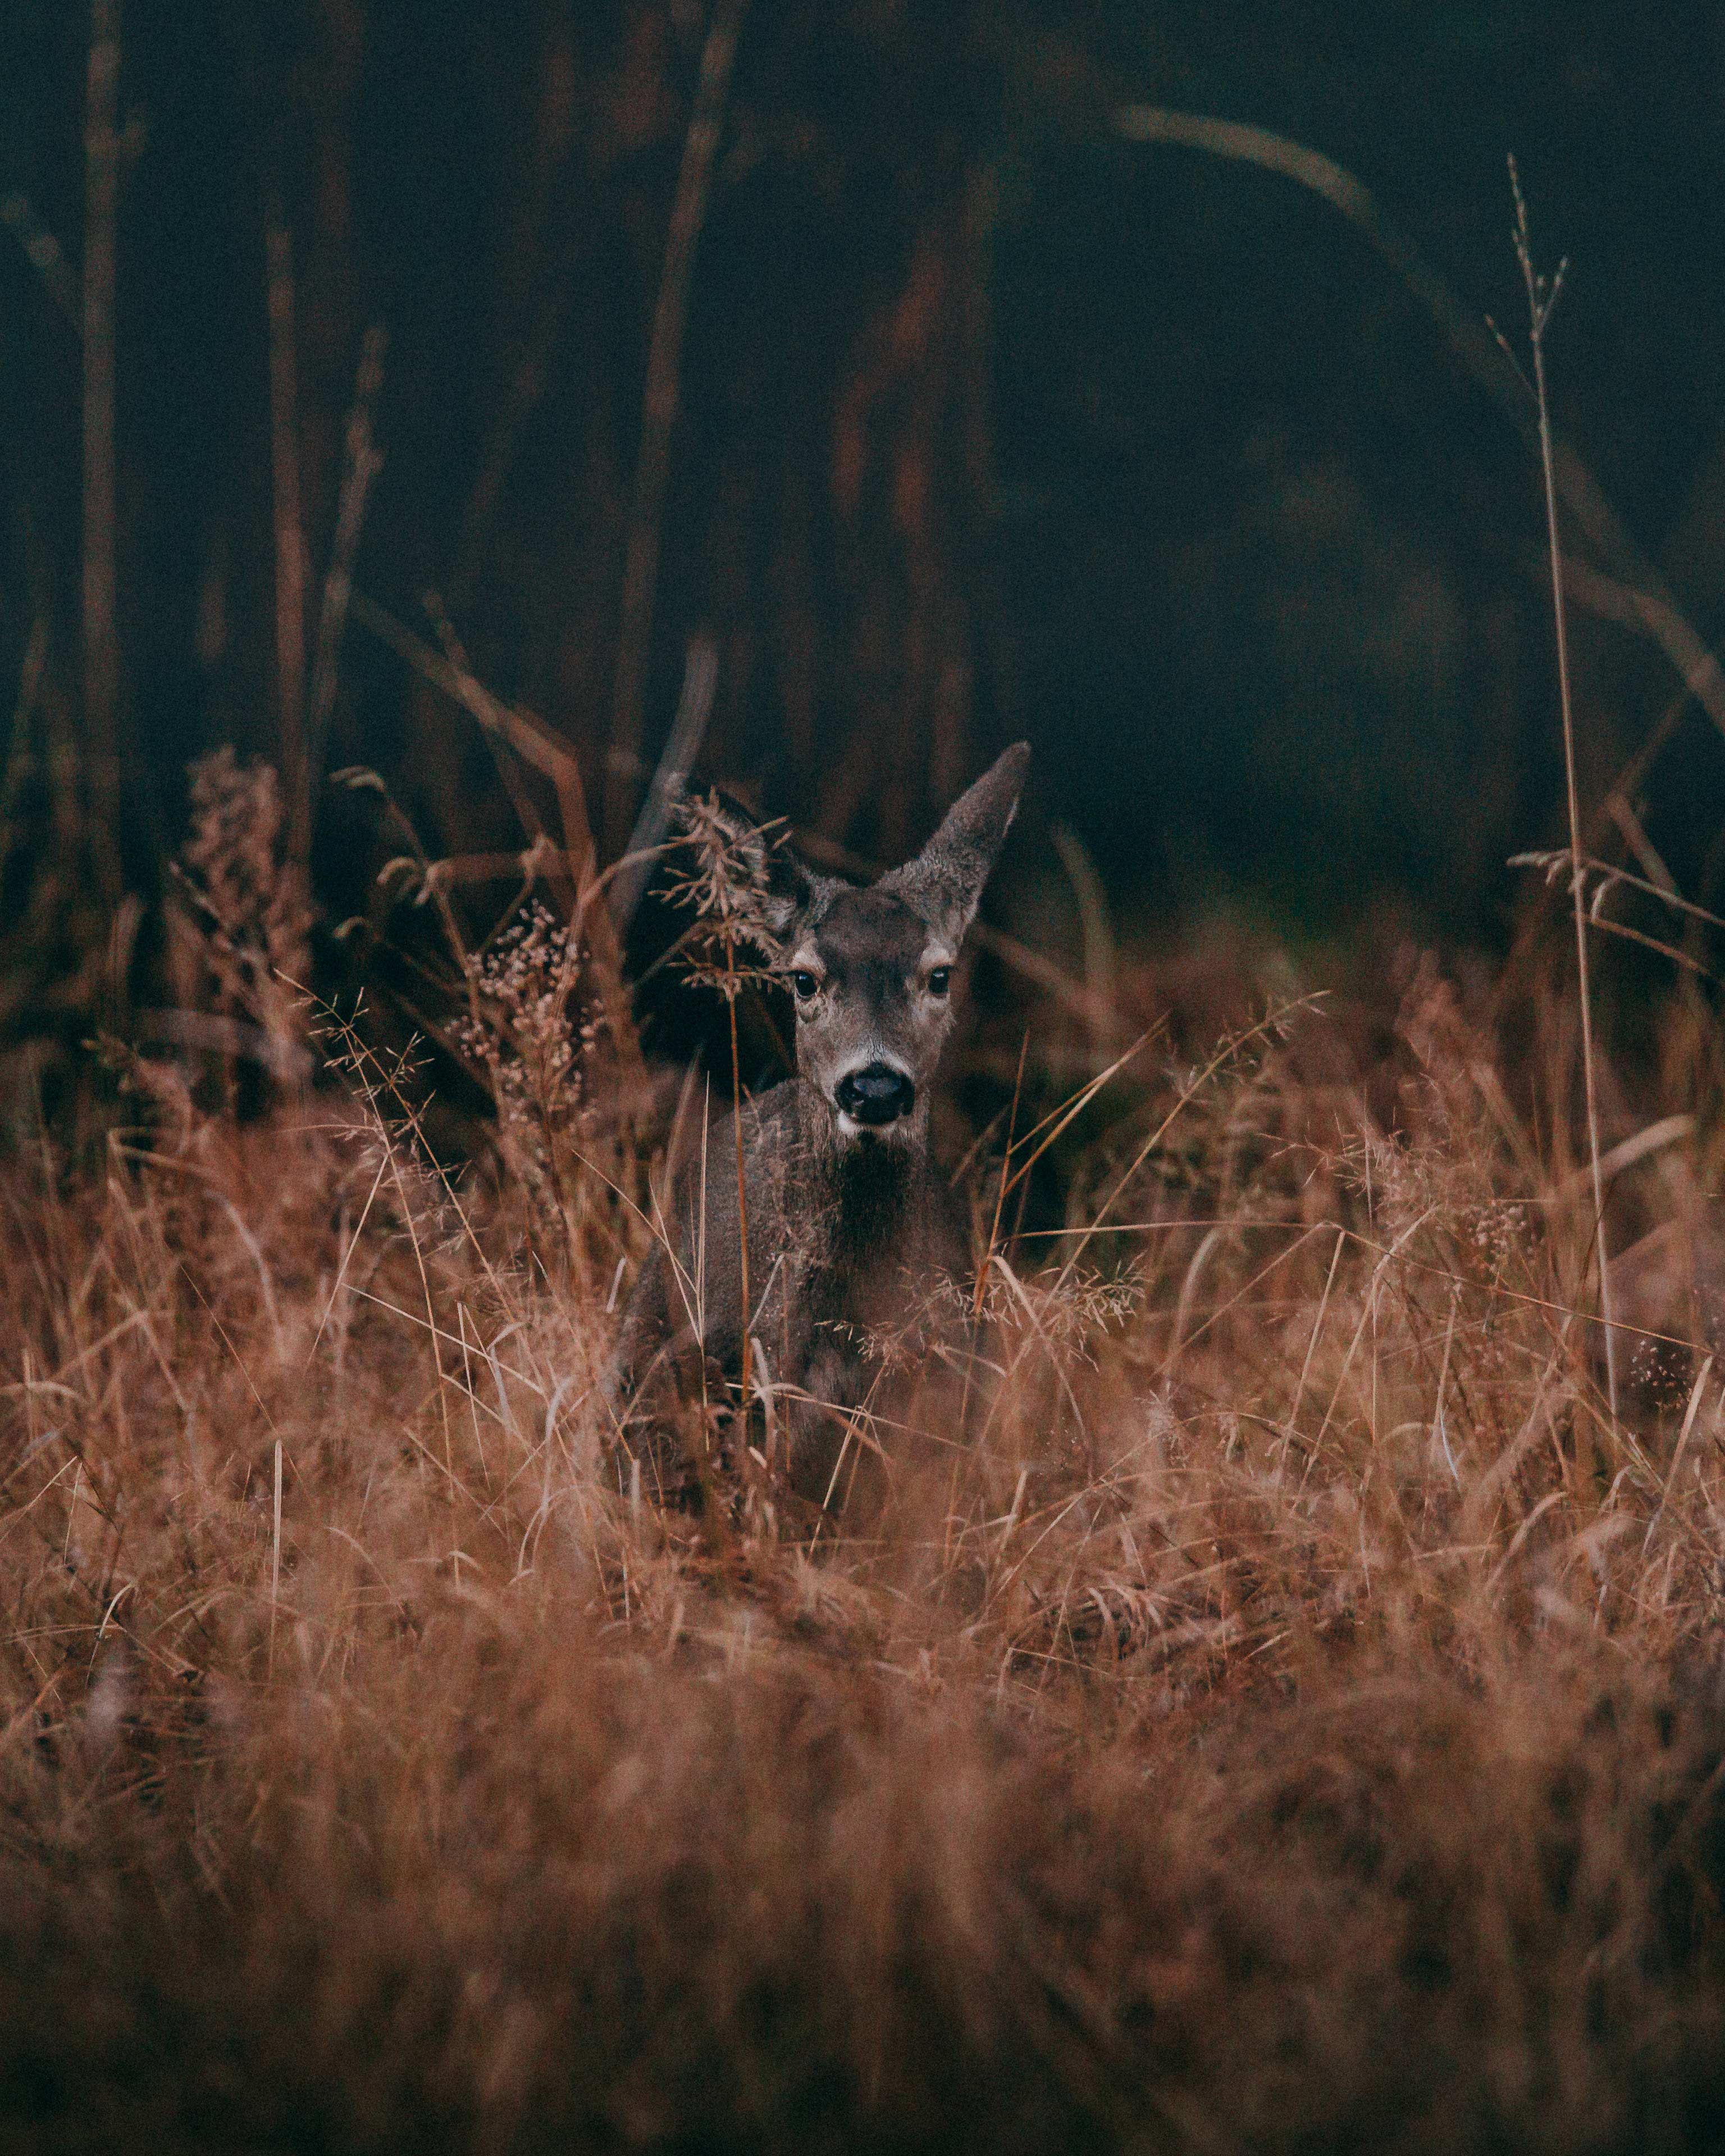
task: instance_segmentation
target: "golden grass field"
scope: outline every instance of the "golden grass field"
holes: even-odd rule
[[[869,1509],[793,1528],[770,1471],[709,1419],[705,1512],[662,1510],[619,1473],[595,1383],[662,1178],[668,1096],[637,1091],[567,940],[542,932],[473,963],[465,1051],[500,1105],[490,1145],[439,1167],[427,1135],[436,1072],[350,1025],[322,1030],[323,1075],[247,1116],[184,1064],[116,1056],[130,1090],[76,1137],[25,1136],[4,1165],[0,1392],[0,2140],[24,2148],[1625,2149],[1710,2148],[1725,2138],[1725,1702],[1714,1640],[1725,1580],[1725,1474],[1716,1340],[1718,1040],[1698,998],[1672,997],[1641,1089],[1605,1087],[1622,1409],[1603,1399],[1586,1160],[1572,1147],[1578,1054],[1560,973],[1499,1024],[1489,994],[1404,952],[1358,997],[1291,1003],[1221,1040],[1194,982],[1120,960],[1120,1041],[1100,1045],[1049,1005],[993,1022],[968,1053],[1011,1065],[1029,1018],[1024,1098],[976,1157],[979,1235],[1059,1108],[1161,1014],[1165,1022],[1060,1134],[1034,1234],[1000,1207],[984,1350],[998,1372],[978,1431],[924,1474]],[[203,858],[204,995],[284,1040],[305,1021],[211,923],[249,905],[260,952],[299,931],[222,875],[214,842]]]

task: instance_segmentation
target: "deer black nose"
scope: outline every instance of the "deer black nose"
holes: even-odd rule
[[[908,1075],[884,1063],[875,1062],[842,1076],[834,1090],[839,1108],[860,1124],[882,1126],[910,1114],[915,1101],[915,1085]]]

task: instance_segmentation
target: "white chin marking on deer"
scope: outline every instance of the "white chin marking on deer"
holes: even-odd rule
[[[903,1146],[911,1142],[912,1123],[908,1116],[900,1116],[883,1124],[866,1124],[843,1110],[834,1110],[834,1126],[841,1139],[848,1144],[860,1141],[876,1146]]]

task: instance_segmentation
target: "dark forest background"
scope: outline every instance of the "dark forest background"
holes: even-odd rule
[[[1561,769],[1538,472],[1523,437],[1380,253],[1316,192],[1235,159],[1127,139],[1117,114],[1135,102],[1250,122],[1310,146],[1356,176],[1472,316],[1522,329],[1505,153],[1517,155],[1543,259],[1573,259],[1550,344],[1555,418],[1671,600],[1705,640],[1725,628],[1725,21],[1714,6],[1106,0],[1069,6],[536,0],[10,0],[0,39],[0,665],[9,713],[7,906],[34,940],[38,989],[79,901],[31,911],[69,768],[117,847],[86,879],[147,891],[184,825],[187,762],[220,742],[280,762],[326,914],[359,906],[378,860],[367,809],[326,783],[338,766],[379,768],[437,850],[518,847],[516,816],[473,720],[350,611],[332,673],[317,651],[362,354],[382,357],[370,421],[380,463],[357,532],[356,602],[454,649],[496,696],[532,711],[578,751],[603,851],[615,855],[671,725],[692,636],[714,639],[719,670],[699,767],[864,856],[896,855],[1003,742],[1027,734],[1038,749],[1035,814],[1078,834],[1129,933],[1176,932],[1225,902],[1301,933],[1343,924],[1388,892],[1444,935],[1500,938],[1518,887],[1505,857],[1560,831]],[[1658,755],[1631,774],[1646,834],[1693,897],[1712,890],[1725,744],[1621,600],[1624,570],[1576,535],[1575,654],[1584,797],[1597,803],[1664,716]],[[620,639],[650,348],[701,71],[733,19],[737,36],[691,244],[647,604]],[[90,649],[85,254],[102,171],[115,181],[113,634]],[[92,37],[118,60],[110,139],[91,149]],[[283,615],[292,524],[301,532],[304,595]]]

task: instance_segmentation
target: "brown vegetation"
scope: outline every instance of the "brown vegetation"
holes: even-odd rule
[[[620,1445],[600,1381],[695,1082],[645,1065],[624,963],[667,803],[696,752],[856,846],[897,854],[981,737],[1039,710],[1076,782],[1129,712],[1140,760],[1102,773],[1134,870],[1183,814],[1146,773],[1309,821],[1358,897],[1384,774],[1412,825],[1466,823],[1459,858],[1517,812],[1512,745],[1542,680],[1498,589],[1514,540],[1475,591],[1417,521],[1357,485],[1332,418],[1379,382],[1433,439],[1378,300],[1279,317],[1347,367],[1266,453],[1280,394],[1201,356],[1242,329],[1228,217],[1161,200],[1081,286],[1037,267],[1096,218],[1088,156],[1102,131],[1247,161],[1341,209],[1436,318],[1475,377],[1511,396],[1513,371],[1348,170],[1260,126],[1117,110],[1115,69],[1029,18],[973,8],[601,9],[562,3],[426,38],[412,9],[279,9],[288,40],[205,35],[198,13],[90,2],[84,122],[44,162],[44,212],[8,182],[28,482],[8,498],[0,643],[20,661],[0,799],[0,2145],[32,2148],[1656,2150],[1725,2146],[1725,1066],[1699,938],[1637,803],[1691,700],[1720,720],[1719,670],[1587,475],[1553,440],[1539,347],[1553,289],[1528,279],[1570,798],[1566,891],[1578,941],[1553,971],[1540,897],[1501,978],[1361,937],[1355,994],[1312,999],[1287,953],[1235,924],[1174,963],[1117,942],[1089,854],[1057,832],[1086,978],[979,936],[1035,1005],[995,996],[961,1075],[997,1116],[971,1146],[975,1280],[956,1286],[986,1362],[966,1440],[853,1425],[863,1500],[788,1502],[772,1368],[687,1406],[689,1503],[660,1507]],[[1684,682],[1615,788],[1577,769],[1563,588],[1632,622]],[[1677,963],[1656,1017],[1589,1007],[1595,928]],[[250,308],[258,377],[162,334],[190,289],[222,322]],[[995,309],[1106,292],[1092,341],[1045,346]],[[1158,95],[1229,41],[1158,18]],[[228,734],[280,768],[205,755],[175,874],[179,757]],[[1230,470],[1191,424],[1209,372],[1250,444]],[[188,106],[247,107],[215,149],[161,161]],[[51,227],[83,169],[82,303]],[[1440,126],[1393,141],[1400,182],[1453,157]],[[1094,644],[1026,634],[1084,589]],[[1191,744],[1224,709],[1244,721],[1231,762]],[[685,654],[684,703],[655,775],[656,716]],[[435,859],[362,752],[437,832]]]
[[[1430,963],[1404,962],[1388,1035],[1301,1004],[1190,1068],[1141,1050],[1060,1137],[1065,1224],[1010,1239],[1013,1178],[1052,1131],[1058,1064],[1096,1053],[1045,1023],[1009,1152],[983,1172],[979,1219],[1001,1224],[985,1306],[1004,1383],[981,1438],[875,1522],[791,1534],[722,1414],[703,1425],[705,1512],[663,1513],[614,1473],[597,1380],[658,1172],[580,948],[541,916],[470,967],[462,1048],[500,1108],[489,1156],[455,1176],[426,1148],[424,1078],[341,1029],[316,1091],[297,1091],[281,986],[255,955],[297,932],[292,895],[244,884],[275,796],[226,763],[208,773],[181,941],[203,940],[213,1091],[187,1091],[187,1064],[119,1058],[145,1119],[87,1142],[83,1167],[44,1136],[5,1169],[0,2106],[29,2146],[1650,2148],[1710,2144],[1725,2004],[1725,1713],[1711,1646],[1725,1574],[1725,1466],[1706,1294],[1717,1040],[1698,1004],[1672,1006],[1664,1081],[1686,1110],[1610,1151],[1625,1411],[1612,1421],[1588,1303],[1589,1169],[1563,1150],[1576,1051],[1553,1017],[1539,1067],[1505,1070],[1486,1024]],[[237,1116],[231,1070],[272,1043],[270,1111]],[[1122,1002],[1162,991],[1122,963]]]

